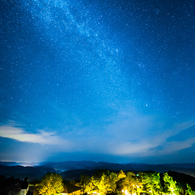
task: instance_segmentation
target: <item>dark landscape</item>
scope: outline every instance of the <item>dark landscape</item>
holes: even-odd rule
[[[11,194],[9,193],[17,194],[23,190],[23,185],[27,180],[27,185],[25,191],[27,195],[35,195],[45,193],[41,191],[43,183],[44,185],[43,190],[48,185],[55,189],[55,183],[49,183],[51,182],[55,182],[57,177],[61,183],[62,190],[69,189],[77,190],[78,194],[79,195],[87,193],[91,194],[96,193],[105,195],[110,193],[121,194],[137,194],[152,194],[152,189],[155,189],[155,193],[163,193],[168,194],[172,191],[173,194],[186,195],[193,195],[195,191],[195,164],[187,164],[189,163],[181,164],[157,164],[159,165],[151,164],[140,164],[134,163],[122,164],[101,162],[85,161],[69,161],[65,162],[46,162],[42,163],[38,166],[22,166],[14,162],[0,162],[0,195]],[[128,191],[124,191],[128,185],[129,186]],[[136,193],[131,192],[133,189]],[[104,191],[101,190],[103,186]]]
[[[132,171],[136,172],[143,171],[141,172],[148,171],[155,171],[161,173],[172,171],[185,174],[195,178],[195,163],[188,163],[182,164],[184,163],[164,164],[147,164],[141,163],[143,164],[133,163],[126,164],[108,163],[104,162],[82,161],[68,161],[66,162],[44,162],[37,166],[32,167],[30,166],[22,166],[14,162],[0,162],[0,175],[4,175],[7,177],[13,177],[22,179],[27,176],[28,176],[31,181],[36,179],[40,179],[48,172],[56,172],[62,175],[63,179],[70,180],[80,179],[80,175],[82,174],[91,176],[97,170],[104,169],[114,171],[122,170],[124,171]]]

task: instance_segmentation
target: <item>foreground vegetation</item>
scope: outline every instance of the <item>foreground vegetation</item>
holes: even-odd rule
[[[96,192],[102,195],[114,192],[120,194],[144,194],[142,193],[154,195],[152,194],[166,195],[164,194],[171,195],[177,194],[190,195],[195,195],[195,191],[193,191],[190,185],[185,183],[181,183],[174,181],[172,177],[166,172],[162,174],[155,172],[139,172],[137,175],[132,172],[128,172],[125,174],[122,170],[117,173],[112,172],[108,171],[98,171],[91,177],[83,175],[81,177],[81,181],[76,184],[83,189],[83,193],[88,193],[90,194]]]
[[[121,195],[130,195],[128,194],[135,195],[143,194],[154,195],[195,195],[195,191],[193,191],[190,185],[186,183],[180,182],[175,181],[172,176],[171,176],[166,172],[162,174],[155,172],[140,172],[137,174],[130,172],[124,173],[122,170],[116,173],[115,172],[111,172],[107,170],[99,170],[92,176],[81,175],[81,181],[71,181],[69,182],[81,188],[80,194],[90,194],[105,195],[108,193],[115,193]],[[40,184],[37,185],[37,187],[39,194],[46,195],[58,194],[63,191],[63,183],[62,179],[60,175],[56,173],[47,173],[43,178]]]
[[[59,194],[64,191],[63,179],[62,178],[60,174],[56,173],[46,173],[48,174],[44,175],[42,180],[40,184],[37,184],[37,191],[33,193],[35,194],[33,195],[37,194],[48,195],[52,195]]]

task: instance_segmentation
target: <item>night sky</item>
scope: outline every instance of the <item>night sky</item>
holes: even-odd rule
[[[170,163],[195,162],[195,19],[195,0],[14,0],[0,0],[0,160],[32,163],[36,162],[51,161],[55,162],[72,160],[77,161],[86,160],[125,163],[129,162],[144,163]]]

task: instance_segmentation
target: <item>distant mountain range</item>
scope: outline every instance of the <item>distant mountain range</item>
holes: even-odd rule
[[[80,179],[81,174],[92,176],[96,170],[105,169],[113,171],[123,170],[124,172],[128,171],[132,171],[136,172],[140,171],[144,172],[145,171],[154,171],[162,173],[170,171],[174,171],[195,177],[195,163],[188,163],[180,164],[182,163],[168,164],[144,164],[130,163],[126,164],[110,163],[103,162],[83,161],[67,161],[65,162],[44,162],[38,165],[40,166],[29,167],[25,167],[21,166],[17,163],[13,162],[0,162],[0,175],[4,175],[8,177],[14,176],[12,177],[23,179],[28,176],[31,181],[35,179],[41,179],[43,175],[49,172],[57,172],[61,174],[64,179],[69,180]]]

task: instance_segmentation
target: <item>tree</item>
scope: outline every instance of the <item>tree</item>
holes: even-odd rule
[[[119,180],[126,177],[126,174],[122,171],[124,170],[120,170],[117,175],[118,179]]]
[[[56,173],[49,173],[49,172],[45,175],[44,175],[42,180],[38,187],[38,190],[39,194],[44,195],[56,195],[62,192],[63,192],[64,188],[63,184],[63,180],[60,174]]]
[[[118,179],[117,174],[109,171],[101,170],[99,171],[97,171],[92,177],[92,183],[94,184],[95,188],[96,189],[97,189],[99,193],[104,195],[105,194],[108,192],[114,192],[116,188],[116,181],[118,181]]]
[[[192,191],[191,187],[187,182],[186,187],[187,185],[187,191],[186,189],[185,195],[195,195],[195,191]]]
[[[161,188],[160,174],[155,172],[150,172],[148,173],[144,173],[143,176],[143,184],[146,192],[153,194],[161,194],[162,186]]]
[[[90,193],[91,194],[94,190],[95,187],[93,183],[92,184],[92,180],[91,177],[83,175],[81,175],[81,179],[80,186],[83,190],[83,194],[86,193]]]
[[[121,179],[122,180],[119,180],[118,184],[123,190],[124,191],[128,191],[128,193],[133,194],[131,193],[136,193],[137,189],[138,181],[134,173],[132,172],[127,172],[126,177]]]
[[[170,194],[176,194],[178,193],[177,182],[173,180],[174,179],[170,176],[169,176],[167,172],[165,172],[163,177],[164,183],[164,187],[165,193]]]
[[[143,189],[143,174],[144,173],[140,172],[136,175],[136,188],[137,186],[136,194],[138,194],[138,195],[142,193],[146,193],[145,192]]]
[[[95,185],[98,190],[99,193],[104,195],[105,194],[106,194],[109,188],[108,179],[105,173],[100,174],[102,175],[97,175],[97,174],[93,176],[92,177],[92,181],[94,185]]]
[[[116,182],[119,180],[116,173],[112,172],[107,176],[108,178],[108,183],[109,185],[108,192],[114,192],[116,189]]]

